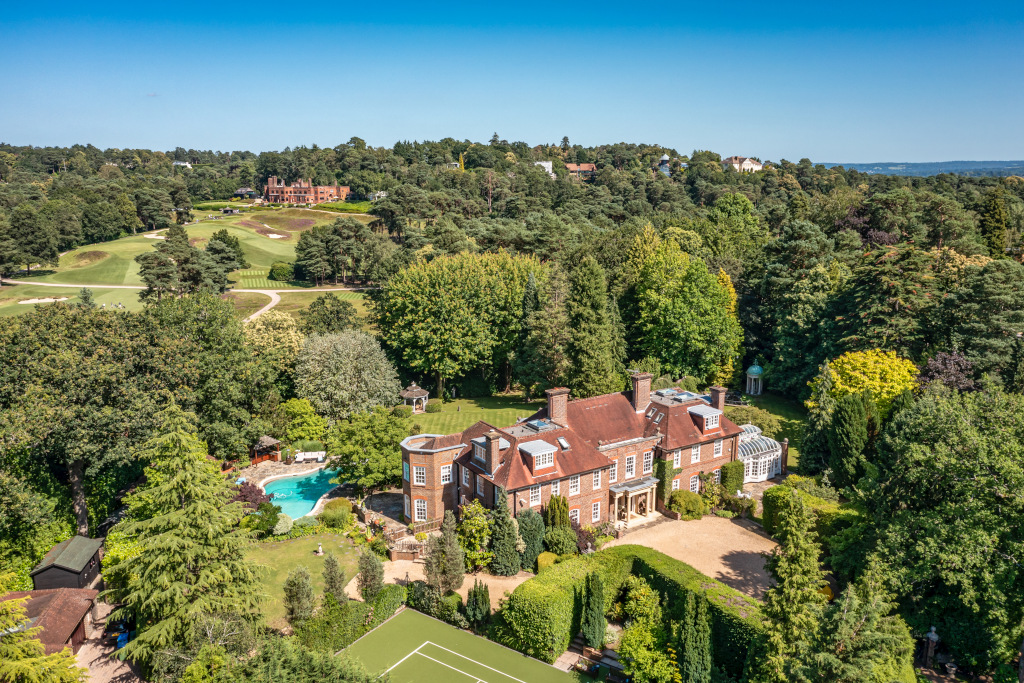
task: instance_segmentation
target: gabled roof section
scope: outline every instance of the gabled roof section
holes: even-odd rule
[[[660,446],[666,450],[673,450],[737,435],[744,432],[718,410],[710,406],[701,397],[672,404],[659,403],[659,409],[665,416],[657,426],[664,436]],[[718,427],[703,434],[699,426],[704,414],[722,414]],[[647,420],[651,427],[655,427],[652,419]]]
[[[29,628],[40,628],[39,639],[44,645],[46,654],[51,654],[61,651],[72,636],[79,623],[83,620],[95,601],[98,591],[90,589],[59,588],[55,589],[11,592],[0,597],[0,601],[28,598],[24,605]]]
[[[637,414],[634,409],[628,392],[622,392],[569,401],[567,405],[567,415],[568,429],[595,449],[605,445],[644,437],[646,426],[643,414]],[[547,418],[547,408],[539,410],[535,417]]]
[[[77,573],[81,572],[103,544],[102,539],[92,539],[82,536],[75,536],[55,545],[44,557],[40,564],[33,569],[30,575],[34,576],[40,572],[53,566]]]

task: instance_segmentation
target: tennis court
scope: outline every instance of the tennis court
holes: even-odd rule
[[[388,673],[391,683],[570,683],[581,680],[576,675],[561,671],[544,663],[461,630],[410,609],[405,609],[394,617],[352,644],[346,651],[361,662],[371,672]]]

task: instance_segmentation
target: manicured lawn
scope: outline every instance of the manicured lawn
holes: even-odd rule
[[[270,297],[263,294],[248,292],[229,292],[221,296],[221,298],[230,301],[234,307],[236,316],[241,319],[244,319],[270,302]]]
[[[310,572],[315,593],[318,598],[322,596],[323,586],[323,563],[327,552],[333,552],[336,556],[348,582],[357,572],[358,552],[347,537],[333,534],[323,534],[276,542],[257,543],[249,552],[249,558],[268,569],[263,578],[263,586],[270,599],[264,605],[263,611],[268,625],[275,628],[286,627],[283,585],[290,571],[304,564]],[[314,556],[318,543],[322,543],[325,556]]]
[[[24,285],[5,285],[0,288],[0,317],[13,316],[31,311],[37,306],[44,306],[50,304],[18,304],[22,300],[41,298],[55,298],[68,297],[67,303],[76,303],[81,288],[72,286],[67,288],[47,287],[28,284]],[[140,310],[143,304],[138,300],[139,290],[93,288],[94,300],[98,306],[105,304],[108,309],[119,303],[124,305],[126,310]]]
[[[518,419],[528,417],[545,405],[543,400],[527,404],[519,394],[469,399],[460,399],[444,403],[440,413],[426,413],[413,415],[413,422],[421,427],[421,432],[425,433],[448,434],[463,430],[480,420],[500,428],[514,425]]]
[[[404,610],[352,644],[344,651],[360,661],[372,674],[389,670],[391,683],[568,683],[583,679],[485,639],[461,630],[410,609]]]
[[[304,310],[316,299],[328,292],[311,292],[294,291],[280,294],[282,300],[274,309],[288,313],[298,319],[300,310]],[[363,329],[367,330],[371,328],[368,324],[368,313],[363,292],[343,291],[332,292],[338,298],[352,303],[363,322]]]
[[[807,410],[801,402],[772,393],[768,393],[753,397],[748,397],[751,403],[779,417],[782,425],[780,433],[775,438],[779,441],[785,438],[789,438],[789,466],[792,468],[796,467],[799,461],[799,454],[800,442],[807,417]]]

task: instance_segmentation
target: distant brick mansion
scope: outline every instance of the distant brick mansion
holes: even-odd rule
[[[350,193],[350,188],[346,186],[312,186],[310,181],[301,179],[287,186],[282,179],[272,175],[268,180],[265,192],[266,201],[273,203],[296,204],[317,204],[334,201],[345,201]]]
[[[542,509],[554,494],[568,498],[570,517],[583,525],[612,521],[620,526],[663,509],[672,491],[682,488],[699,492],[701,473],[712,473],[720,480],[722,464],[738,459],[746,461],[746,480],[763,480],[781,472],[784,462],[783,448],[750,424],[742,428],[724,417],[725,388],[712,386],[709,397],[671,388],[651,393],[652,374],[638,373],[632,376],[632,391],[570,401],[568,388],[547,390],[548,405],[529,418],[505,429],[479,422],[460,433],[446,435],[418,434],[402,440],[404,512],[407,521],[418,523],[439,521],[445,512],[478,498],[485,507],[492,507],[498,491],[505,489],[513,516],[525,508]]]

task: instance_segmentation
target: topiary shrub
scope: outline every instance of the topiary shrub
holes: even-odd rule
[[[440,399],[436,398],[428,399],[428,401],[424,411],[427,413],[440,413],[442,410],[442,403]]]
[[[538,555],[536,562],[536,570],[538,573],[544,569],[554,565],[558,559],[558,554],[551,552],[543,552]]]
[[[553,527],[547,531],[544,537],[544,544],[548,551],[557,555],[575,554],[578,550],[577,543],[577,535],[571,528],[563,527]]]
[[[742,461],[737,460],[725,464],[721,468],[721,483],[725,494],[731,496],[735,496],[737,491],[742,491],[745,472],[745,467]]]
[[[412,414],[413,414],[412,407],[405,405],[400,405],[393,408],[392,412],[395,417],[404,419],[407,418],[411,418]]]
[[[273,535],[278,536],[288,534],[291,530],[293,525],[293,521],[291,517],[281,512],[278,516],[277,521],[273,529]]]
[[[290,281],[294,279],[294,268],[292,264],[284,262],[274,262],[270,269],[268,279],[278,281]]]
[[[692,520],[701,518],[704,513],[704,503],[699,495],[688,490],[679,490],[673,492],[669,501],[669,509],[680,514],[683,520]]]

